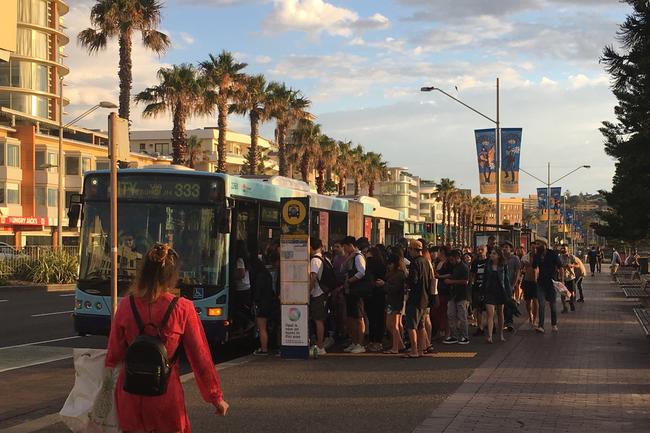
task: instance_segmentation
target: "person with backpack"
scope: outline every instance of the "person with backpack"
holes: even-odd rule
[[[319,238],[311,237],[310,242],[311,257],[310,264],[310,302],[309,307],[311,319],[314,321],[316,333],[316,348],[312,347],[312,351],[322,355],[327,354],[324,346],[325,322],[328,317],[328,301],[329,293],[337,286],[336,281],[336,276],[332,265],[329,259],[325,258],[322,253],[322,242]]]
[[[348,329],[352,341],[350,345],[344,349],[344,352],[353,353],[365,353],[366,351],[364,344],[365,326],[364,320],[365,312],[363,299],[372,293],[372,287],[366,275],[367,266],[365,257],[357,246],[357,242],[355,238],[351,236],[346,236],[342,241],[342,246],[348,257],[347,277],[344,283],[344,287],[346,298],[346,306],[348,321]]]
[[[105,364],[109,368],[116,368],[123,363],[115,388],[115,404],[120,430],[126,432],[155,432],[166,433],[191,431],[183,399],[184,394],[179,375],[179,368],[176,361],[182,345],[192,368],[203,399],[213,405],[218,415],[225,415],[229,407],[223,396],[204,331],[192,302],[184,298],[176,297],[169,292],[176,284],[179,278],[180,258],[176,252],[166,244],[156,243],[146,254],[135,279],[130,295],[123,298],[112,321]]]
[[[384,256],[376,245],[369,248],[366,258],[367,264],[367,275],[372,287],[372,293],[364,299],[364,304],[367,315],[369,331],[369,345],[366,347],[369,352],[379,352],[383,350],[383,339],[385,332],[385,319],[386,297],[384,290],[380,286],[379,280],[385,280],[386,272],[386,265]]]
[[[256,254],[251,254],[248,260],[250,271],[250,278],[255,314],[256,323],[259,335],[260,347],[252,353],[255,355],[269,355],[269,321],[273,322],[273,319],[279,314],[279,300],[273,286],[273,278],[271,273],[267,267]]]

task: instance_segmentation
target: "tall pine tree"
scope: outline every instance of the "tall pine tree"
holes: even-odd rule
[[[633,11],[621,26],[616,38],[620,44],[620,52],[612,46],[605,47],[601,60],[612,79],[612,90],[618,101],[615,111],[617,122],[604,122],[600,130],[605,138],[605,152],[617,160],[612,192],[603,192],[610,209],[599,214],[604,223],[593,225],[597,233],[611,239],[618,239],[634,244],[648,238],[650,226],[650,2],[646,0],[625,0],[632,6]]]

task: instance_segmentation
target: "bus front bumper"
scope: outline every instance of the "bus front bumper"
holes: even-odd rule
[[[73,313],[74,323],[74,330],[80,335],[108,335],[111,327],[111,316],[88,314]]]

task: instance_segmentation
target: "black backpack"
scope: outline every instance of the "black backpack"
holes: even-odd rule
[[[124,364],[125,378],[123,388],[126,392],[137,395],[150,396],[159,396],[165,394],[169,377],[180,350],[180,344],[175,354],[170,360],[165,346],[160,336],[174,308],[178,301],[178,297],[174,297],[167,308],[159,327],[156,327],[151,323],[144,325],[137,310],[134,298],[131,294],[130,299],[131,309],[138,326],[140,333],[127,348]],[[157,336],[151,336],[144,333],[146,325],[155,327],[157,331]]]
[[[312,258],[320,259],[323,264],[322,273],[320,279],[317,280],[322,291],[326,294],[328,294],[335,289],[338,285],[338,283],[334,269],[332,264],[329,260],[315,254]]]

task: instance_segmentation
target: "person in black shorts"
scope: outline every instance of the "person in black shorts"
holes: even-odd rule
[[[364,307],[363,298],[355,294],[359,286],[367,284],[366,273],[366,261],[364,256],[357,247],[355,237],[347,236],[342,241],[342,246],[345,252],[349,257],[347,275],[344,285],[346,300],[346,306],[348,321],[348,328],[352,341],[351,345],[345,348],[343,352],[356,353],[362,353],[366,352],[364,341],[365,328],[364,319],[365,314]]]
[[[416,240],[411,240],[408,248],[412,258],[407,279],[409,292],[406,305],[405,318],[405,326],[408,332],[410,343],[410,353],[404,357],[411,358],[415,358],[423,356],[424,350],[428,348],[425,326],[425,312],[429,305],[429,299],[433,275],[432,268],[423,256],[423,246],[421,242]]]
[[[484,334],[485,330],[485,325],[482,319],[485,308],[484,295],[484,279],[488,260],[487,255],[487,245],[480,245],[477,249],[477,258],[472,263],[470,270],[471,298],[473,314],[476,320],[477,329],[473,336],[480,336]]]
[[[273,280],[270,272],[256,254],[251,254],[249,258],[250,280],[252,292],[256,323],[259,333],[260,347],[253,353],[256,355],[265,355],[269,353],[269,344],[268,321],[277,315],[279,307],[279,302],[273,287]]]
[[[533,246],[528,253],[522,257],[521,261],[522,265],[522,286],[524,298],[528,315],[529,322],[531,329],[535,329],[536,325],[539,308],[539,304],[537,291],[538,289],[537,285],[538,271],[533,265],[535,258],[535,249]]]

